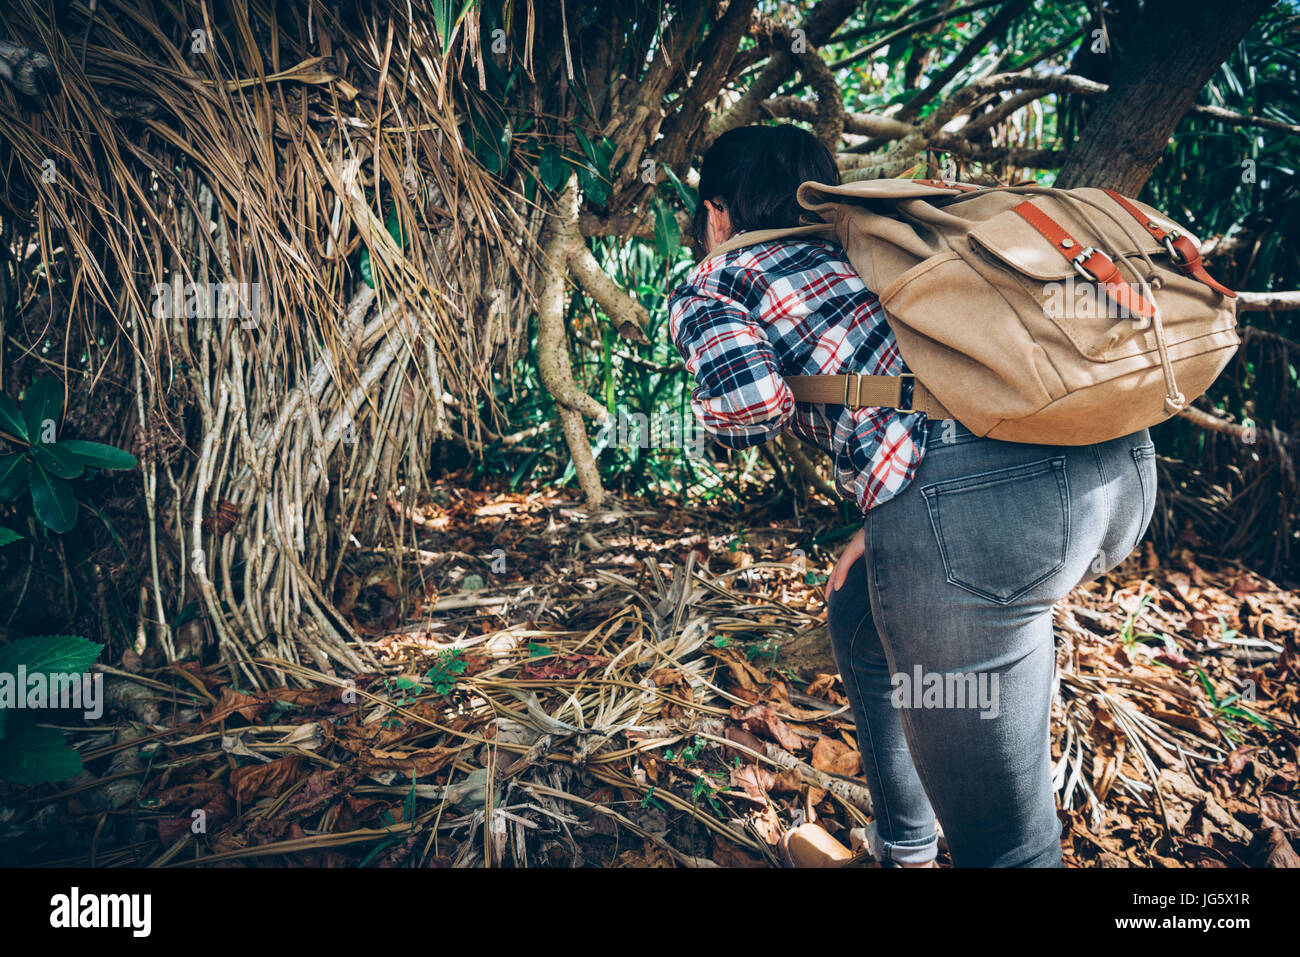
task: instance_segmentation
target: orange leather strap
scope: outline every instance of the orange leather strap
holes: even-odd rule
[[[1165,230],[1143,213],[1125,197],[1110,189],[1102,190],[1134,217],[1153,238],[1165,245],[1178,268],[1186,274],[1209,286],[1227,297],[1236,298],[1236,293],[1212,278],[1205,269],[1196,243],[1176,229],[1169,231]]]
[[[1113,259],[1104,252],[1093,247],[1084,247],[1054,220],[1030,201],[1026,201],[1012,208],[1042,235],[1086,278],[1094,281],[1105,290],[1106,294],[1130,315],[1149,318],[1155,314],[1155,307],[1147,301],[1123,279]]]

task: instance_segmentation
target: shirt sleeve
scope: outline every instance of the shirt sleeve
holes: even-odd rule
[[[745,300],[761,303],[761,292],[746,285],[738,270],[724,268],[679,286],[670,300],[670,334],[684,358],[686,368],[698,382],[691,398],[692,410],[706,430],[725,446],[741,449],[765,442],[782,433],[796,408],[792,392],[779,373],[776,354]],[[727,272],[725,282],[715,278]]]

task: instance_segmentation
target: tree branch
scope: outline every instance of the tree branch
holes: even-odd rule
[[[897,119],[906,122],[911,121],[923,106],[933,100],[990,42],[1004,31],[1024,10],[1029,0],[1010,0],[965,46],[924,89],[907,101],[898,112]]]
[[[579,239],[568,249],[568,263],[571,271],[584,291],[596,301],[614,324],[620,336],[630,342],[649,343],[643,328],[650,322],[649,313],[641,304],[626,293],[605,273],[583,240]]]
[[[1238,292],[1238,311],[1287,311],[1300,309],[1300,291],[1286,291],[1282,292]]]
[[[794,71],[797,62],[788,52],[780,51],[775,53],[750,87],[731,108],[711,119],[708,125],[705,144],[731,128],[757,123],[761,115],[761,103],[776,92]],[[858,0],[821,0],[799,25],[810,50],[825,42],[841,24],[853,14],[858,5]]]
[[[558,199],[556,210],[547,226],[542,248],[542,281],[538,297],[538,337],[537,346],[539,375],[544,386],[562,407],[597,418],[607,414],[603,406],[579,387],[572,376],[564,318],[566,294],[567,250],[574,239],[578,197],[575,179],[571,174]]]

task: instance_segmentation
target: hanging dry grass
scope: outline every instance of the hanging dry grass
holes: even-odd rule
[[[333,9],[185,2],[148,12],[123,1],[72,7],[55,26],[31,0],[18,0],[0,19],[6,34],[50,54],[60,93],[31,110],[13,101],[0,104],[0,135],[8,144],[8,209],[21,224],[13,248],[27,251],[28,296],[49,300],[9,334],[31,344],[25,359],[132,394],[148,531],[148,629],[169,660],[187,639],[168,625],[195,598],[224,655],[246,662],[262,657],[358,670],[369,664],[331,600],[349,542],[409,537],[382,500],[389,488],[411,501],[424,480],[424,456],[436,436],[475,442],[481,401],[493,417],[493,370],[512,365],[522,346],[539,218],[479,165],[459,132],[472,92],[451,80],[475,51],[474,21],[463,22],[444,53],[430,17],[395,1]],[[186,308],[182,297],[172,316],[160,315],[158,292],[168,286],[184,295],[193,284],[238,283],[247,310]],[[362,249],[369,257],[374,289],[357,274]],[[46,339],[62,344],[58,360],[38,353]],[[245,663],[247,680],[260,687],[266,676]]]

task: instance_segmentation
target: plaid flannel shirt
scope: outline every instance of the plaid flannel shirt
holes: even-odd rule
[[[708,432],[729,448],[743,448],[768,441],[787,428],[831,453],[837,489],[865,512],[897,495],[913,478],[924,453],[927,435],[924,413],[901,413],[895,409],[796,402],[782,375],[861,373],[896,375],[907,371],[876,295],[868,290],[838,244],[820,240],[777,240],[735,250],[699,263],[672,293],[669,303],[671,337],[698,384],[691,397],[693,411]]]

